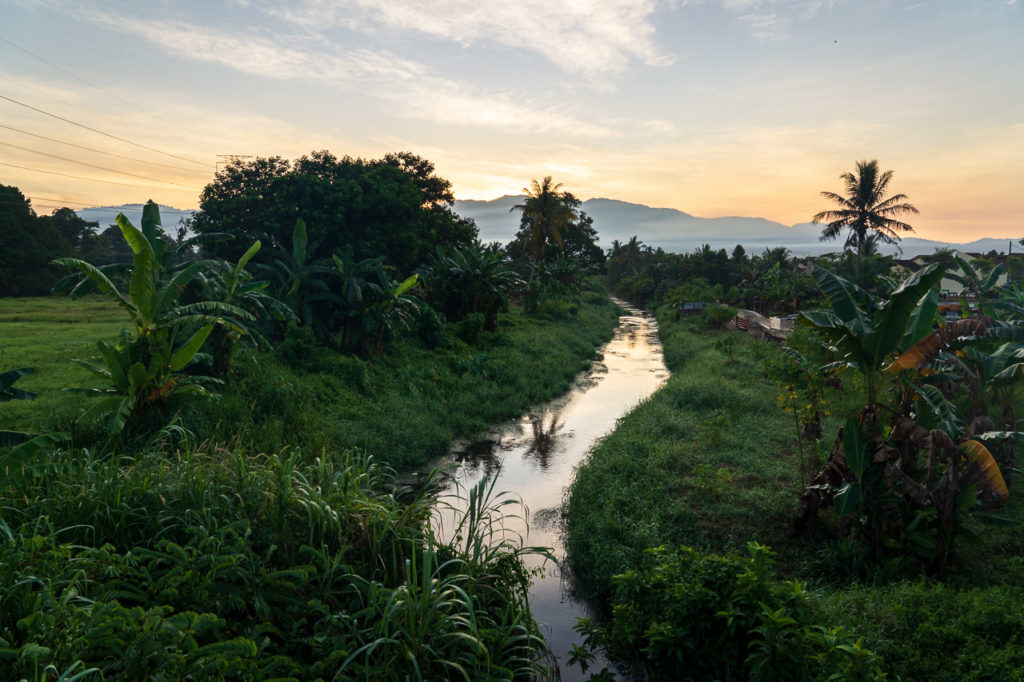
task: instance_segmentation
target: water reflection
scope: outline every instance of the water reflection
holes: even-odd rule
[[[493,477],[501,466],[500,443],[490,438],[463,444],[452,450],[451,455],[455,463],[464,468],[466,472],[475,478],[484,476]]]
[[[534,413],[529,416],[529,420],[532,431],[532,439],[523,455],[535,459],[541,470],[545,472],[549,471],[550,458],[555,450],[556,439],[560,437],[559,431],[565,426],[564,420],[560,420],[559,411],[546,411],[539,413]]]
[[[598,439],[611,430],[619,417],[661,385],[668,376],[653,319],[629,307],[621,318],[614,337],[604,348],[590,369],[579,376],[571,392],[546,404],[537,406],[519,419],[500,425],[479,441],[458,443],[437,466],[448,471],[448,492],[442,502],[459,508],[455,489],[467,490],[485,476],[498,476],[495,490],[517,493],[527,510],[520,519],[508,519],[509,530],[521,534],[528,545],[551,547],[557,563],[534,557],[526,559],[531,568],[543,567],[530,590],[531,609],[537,621],[542,624],[563,679],[569,681],[586,679],[577,668],[568,668],[568,653],[578,638],[572,628],[577,618],[588,614],[586,605],[575,600],[568,579],[559,567],[564,559],[560,506],[575,469]]]

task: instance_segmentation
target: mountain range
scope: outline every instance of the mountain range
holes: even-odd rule
[[[821,224],[803,223],[789,226],[762,218],[733,216],[713,218],[698,217],[676,209],[652,207],[604,198],[594,198],[583,202],[581,207],[593,220],[602,246],[607,249],[615,239],[624,242],[635,236],[649,246],[662,248],[669,252],[686,253],[708,243],[713,249],[725,248],[730,251],[738,244],[742,244],[749,255],[759,253],[766,248],[784,246],[797,255],[814,255],[841,250],[841,241],[820,242],[819,237],[823,228]],[[509,241],[518,229],[521,214],[510,210],[523,199],[521,195],[507,195],[490,201],[460,200],[455,202],[454,210],[464,217],[472,218],[479,228],[481,241]],[[949,247],[965,252],[1005,252],[1012,247],[1008,239],[984,238],[964,243],[943,242],[912,237],[900,240],[898,253],[904,258],[933,253],[936,248]],[[883,246],[882,253],[897,254],[896,246]],[[1017,252],[1024,250],[1014,239]]]
[[[725,248],[730,251],[740,243],[749,254],[756,254],[767,248],[782,246],[799,255],[816,255],[841,249],[841,241],[819,242],[822,224],[804,223],[789,226],[762,218],[736,216],[712,218],[699,217],[672,208],[657,208],[605,198],[593,198],[583,202],[581,208],[593,219],[601,247],[609,248],[613,240],[625,242],[635,235],[646,245],[684,254],[708,243],[713,249]],[[512,239],[518,229],[521,214],[510,209],[522,201],[522,195],[507,195],[491,200],[457,200],[453,209],[461,216],[473,219],[479,228],[480,238],[484,243],[495,241],[506,243]],[[1022,247],[1008,239],[984,238],[964,243],[943,242],[912,237],[901,240],[899,247],[885,246],[881,251],[905,258],[932,253],[937,248],[949,247],[965,252],[1005,252],[1015,246],[1017,251],[1024,251]],[[102,229],[113,223],[117,214],[122,212],[137,226],[141,220],[143,204],[127,204],[121,206],[88,208],[77,211],[78,215],[87,220],[99,222]],[[180,220],[189,218],[194,211],[160,205],[164,229],[173,233]]]

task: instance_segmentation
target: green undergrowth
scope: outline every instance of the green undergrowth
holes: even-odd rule
[[[528,577],[519,560],[520,546],[496,541],[489,525],[501,497],[483,486],[469,493],[475,515],[462,527],[461,541],[443,545],[432,537],[427,521],[434,503],[424,491],[395,491],[393,473],[357,451],[322,459],[296,451],[269,456],[184,445],[174,453],[152,449],[128,459],[95,458],[86,451],[54,454],[54,463],[23,484],[0,492],[0,679],[72,679],[72,674],[85,673],[87,679],[161,680],[532,679],[542,668],[543,641],[525,606]]]
[[[493,424],[518,415],[529,406],[563,393],[593,358],[597,346],[609,339],[617,322],[618,308],[602,295],[591,293],[571,313],[554,320],[515,310],[502,317],[498,332],[477,332],[471,345],[460,338],[458,326],[447,326],[440,347],[428,348],[414,338],[393,344],[382,357],[370,359],[339,354],[315,344],[305,330],[292,328],[275,352],[260,354],[236,364],[238,374],[218,398],[184,413],[183,421],[201,437],[244,446],[252,442],[268,452],[290,444],[311,450],[359,447],[395,467],[421,465],[445,453],[454,437],[475,435]]]
[[[448,542],[433,537],[429,517],[436,512],[431,480],[412,490],[399,485],[395,467],[420,463],[444,452],[453,436],[473,434],[567,388],[615,327],[619,309],[603,295],[590,291],[578,302],[527,315],[513,310],[494,333],[466,324],[445,326],[439,347],[428,348],[415,336],[396,342],[375,359],[341,355],[313,342],[302,329],[292,328],[275,350],[236,359],[237,370],[217,396],[165,415],[148,437],[107,439],[80,425],[62,448],[39,453],[20,470],[0,470],[0,679],[297,680],[531,680],[548,678],[546,646],[525,602],[530,576],[521,559],[522,544],[499,531],[511,499],[485,482],[465,493],[469,510]],[[25,323],[24,338],[4,334],[7,364],[37,368],[20,386],[38,393],[38,400],[3,403],[4,426],[46,430],[70,425],[84,407],[79,397],[59,389],[90,383],[66,372],[70,357],[85,357],[95,340],[117,338],[121,317],[104,305],[90,314],[93,323],[54,320],[83,303],[40,298],[36,303],[0,302],[5,332]]]
[[[631,411],[595,449],[577,473],[566,507],[569,549],[579,587],[586,596],[607,599],[611,590],[611,577],[635,565],[645,549],[665,544],[687,545],[718,552],[740,550],[751,540],[776,547],[787,543],[790,514],[800,486],[799,460],[790,417],[777,407],[775,383],[763,376],[761,360],[776,349],[734,332],[701,333],[690,321],[677,322],[668,313],[658,318],[666,363],[673,374],[665,386]],[[731,333],[736,345],[724,349],[715,341]]]
[[[735,332],[708,331],[698,321],[680,320],[663,310],[658,317],[666,362],[673,374],[665,386],[621,419],[578,470],[565,506],[568,552],[579,591],[603,608],[603,618],[583,624],[582,633],[620,659],[644,669],[656,679],[680,679],[672,670],[702,670],[691,679],[871,679],[936,680],[1022,679],[1024,547],[1020,534],[1024,508],[1016,495],[996,515],[967,518],[942,580],[922,580],[914,566],[898,561],[872,565],[862,549],[837,534],[834,517],[827,517],[810,533],[795,538],[792,523],[801,487],[801,456],[792,413],[780,409],[778,387],[764,370],[778,348]],[[849,413],[858,388],[850,383],[844,392],[828,396],[835,414]],[[824,418],[819,456],[826,456],[839,424],[834,415]],[[751,568],[762,546],[771,547],[772,570]],[[722,648],[735,648],[731,669],[715,668],[714,658]]]

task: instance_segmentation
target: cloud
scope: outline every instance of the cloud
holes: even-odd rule
[[[279,80],[302,80],[329,85],[341,91],[367,93],[397,105],[391,109],[397,115],[449,124],[481,126],[517,132],[552,133],[577,137],[605,137],[613,135],[611,130],[568,113],[566,108],[538,105],[522,94],[488,91],[472,85],[441,77],[425,65],[384,52],[366,49],[344,50],[316,36],[268,35],[257,30],[226,30],[180,21],[153,21],[100,11],[72,10],[82,19],[107,29],[146,40],[172,56],[231,68],[247,74]]]
[[[486,46],[491,43],[534,51],[570,73],[594,76],[622,72],[633,60],[649,66],[665,65],[674,61],[656,45],[654,15],[660,3],[656,0],[521,0],[515,3],[504,0],[351,0],[293,0],[289,2],[265,2],[261,8],[265,13],[309,30],[320,31],[343,29],[369,33],[401,31],[428,35],[467,46]]]
[[[806,21],[812,19],[820,13],[846,1],[844,0],[684,0],[684,4],[702,4],[706,1],[717,2],[727,11],[735,15],[737,21],[749,28],[752,36],[759,40],[767,42],[788,40],[789,28],[796,21]]]
[[[678,129],[672,122],[660,119],[652,119],[641,122],[641,125],[646,129],[656,134],[664,136],[673,137],[678,136]]]

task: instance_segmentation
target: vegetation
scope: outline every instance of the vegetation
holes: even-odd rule
[[[822,241],[836,239],[844,230],[848,233],[844,247],[852,247],[857,255],[858,272],[867,238],[873,234],[886,243],[897,243],[900,238],[899,233],[913,231],[911,226],[896,219],[905,214],[917,214],[918,210],[908,202],[905,194],[885,196],[894,171],[880,171],[877,160],[857,162],[855,173],[843,173],[839,178],[845,182],[845,194],[839,194],[828,191],[822,192],[823,196],[836,204],[837,208],[820,212],[813,217],[813,222],[828,222],[821,236]]]
[[[489,425],[519,415],[527,406],[568,390],[575,375],[585,367],[598,345],[609,338],[617,319],[617,308],[608,302],[580,304],[576,316],[553,323],[514,309],[504,318],[498,332],[477,331],[473,343],[467,343],[465,323],[446,324],[440,331],[440,343],[432,348],[416,337],[394,342],[387,353],[376,359],[340,355],[318,344],[306,328],[292,326],[273,352],[236,363],[237,374],[230,390],[224,390],[214,405],[195,406],[183,412],[182,420],[200,435],[273,452],[290,445],[312,452],[352,446],[363,448],[391,466],[423,465],[446,451],[453,437],[476,434]],[[596,294],[587,300],[602,301]]]
[[[975,679],[1005,677],[1020,668],[1018,594],[1024,583],[1014,444],[1024,368],[1024,292],[996,284],[1007,265],[946,255],[899,283],[877,248],[910,228],[894,218],[917,211],[903,195],[885,196],[892,173],[861,161],[830,212],[823,239],[848,231],[845,252],[810,262],[777,247],[757,255],[704,248],[674,255],[632,239],[603,252],[580,202],[548,177],[524,190],[520,230],[508,245],[478,243],[475,226],[451,213],[451,189],[427,161],[406,152],[366,161],[323,151],[289,162],[276,158],[229,164],[204,191],[192,238],[164,233],[155,205],[147,205],[140,230],[123,218],[103,234],[65,208],[40,219],[16,188],[2,188],[15,235],[39,234],[0,254],[14,264],[0,276],[0,295],[40,291],[57,281],[49,262],[76,270],[57,289],[103,295],[74,302],[4,299],[1,404],[0,463],[0,676],[16,679],[533,679],[550,677],[543,638],[529,614],[522,542],[499,533],[502,511],[514,502],[487,480],[467,492],[469,509],[449,542],[433,535],[432,474],[418,487],[403,486],[397,468],[422,467],[452,442],[565,390],[615,324],[617,310],[591,275],[603,272],[613,292],[656,309],[671,375],[665,387],[624,418],[578,472],[566,503],[568,549],[580,592],[600,602],[600,617],[580,622],[576,662],[589,669],[598,646],[649,679],[805,679]],[[729,330],[737,307],[804,316],[784,349]],[[959,321],[939,316],[937,285],[946,268],[962,286]],[[65,390],[100,378],[91,406]]]
[[[336,156],[326,151],[319,151],[290,162],[277,156],[227,164],[201,193],[199,210],[189,227],[202,237],[203,255],[236,261],[254,241],[261,241],[263,249],[254,262],[271,265],[275,259],[288,261],[292,248],[292,234],[296,219],[301,218],[308,228],[308,261],[326,260],[350,247],[353,259],[377,258],[407,274],[424,262],[437,246],[458,247],[470,243],[476,236],[475,225],[455,215],[450,207],[454,199],[449,181],[434,175],[433,163],[407,152],[389,154],[379,161]]]
[[[441,545],[429,532],[430,499],[421,491],[401,499],[388,492],[392,475],[371,459],[349,452],[325,460],[294,451],[269,457],[190,446],[176,452],[136,452],[130,462],[94,458],[85,451],[65,454],[64,466],[23,485],[17,495],[5,494],[0,550],[4,608],[0,617],[0,670],[5,678],[39,675],[46,665],[65,671],[83,663],[109,679],[334,679],[384,675],[386,679],[509,679],[529,677],[539,662],[542,640],[524,611],[527,576],[516,569],[518,546],[494,545],[485,525],[465,530],[491,551],[472,555],[457,545]],[[479,502],[486,512],[495,500]]]
[[[22,296],[47,294],[59,276],[59,271],[48,264],[54,257],[73,254],[73,247],[49,218],[36,216],[27,198],[15,187],[0,185],[0,288],[0,296]]]
[[[995,617],[993,611],[1014,598],[1021,583],[1019,531],[1021,501],[1013,496],[996,506],[1014,485],[1002,475],[1016,471],[1009,439],[1016,439],[1012,403],[1019,390],[1018,325],[1013,289],[984,306],[1002,319],[967,318],[934,328],[941,269],[931,266],[877,296],[822,270],[814,275],[830,309],[806,314],[808,319],[783,349],[711,327],[697,318],[678,319],[669,305],[659,309],[658,320],[671,377],[666,386],[625,417],[578,471],[565,508],[569,554],[580,591],[604,605],[603,617],[580,624],[590,646],[604,645],[613,656],[656,679],[674,679],[669,671],[715,664],[711,651],[735,646],[734,667],[700,674],[725,679],[767,679],[769,667],[787,679],[980,679],[1009,676],[1019,666],[1005,640],[1017,621],[1013,611]],[[825,435],[839,433],[825,468],[804,494],[834,511],[803,524],[804,536],[793,536],[793,503],[807,481]],[[749,542],[769,544],[778,552],[778,574],[764,573],[758,598],[747,598],[742,590],[761,581],[749,577]],[[945,665],[924,653],[935,645],[913,631],[920,623],[951,651],[973,650],[976,656],[954,654]],[[584,646],[577,655],[585,664],[589,654]]]
[[[410,154],[390,155],[381,161],[339,160],[324,151],[290,164],[273,159],[229,166],[205,192],[195,241],[165,234],[155,204],[147,204],[140,229],[118,216],[121,248],[105,263],[82,259],[90,230],[70,233],[53,263],[76,270],[59,287],[79,297],[97,290],[108,302],[90,298],[63,305],[4,299],[0,314],[12,332],[1,362],[22,368],[0,373],[5,422],[26,430],[1,432],[0,458],[0,677],[44,679],[536,679],[550,677],[544,640],[529,614],[522,542],[497,531],[510,499],[486,481],[467,493],[469,510],[450,543],[433,536],[433,475],[415,489],[403,487],[391,466],[425,465],[459,435],[470,435],[566,389],[614,327],[619,309],[583,279],[587,264],[578,246],[529,263],[473,241],[476,227],[450,213],[451,191],[429,163]],[[8,412],[6,399],[32,396],[14,382],[41,376],[39,409]],[[63,389],[80,381],[66,358],[105,385],[80,391],[100,398],[88,407]],[[71,317],[67,333],[38,344],[39,332],[83,310],[100,311],[101,325]],[[576,237],[597,240],[588,220],[579,215]],[[536,267],[533,290],[523,291],[519,273]],[[75,227],[65,214],[55,215],[62,229]]]

